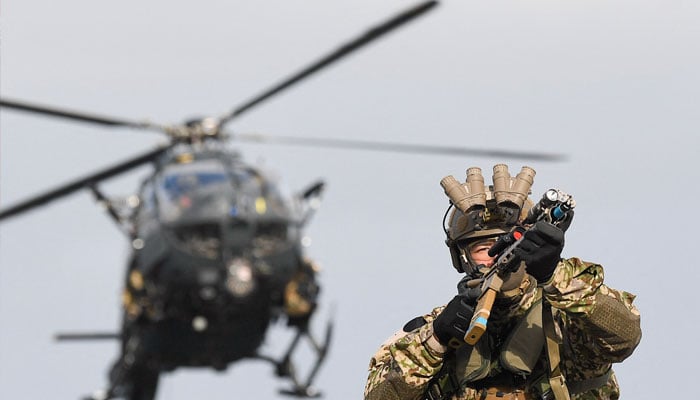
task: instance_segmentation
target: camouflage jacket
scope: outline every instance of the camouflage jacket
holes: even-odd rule
[[[557,331],[561,336],[560,355],[561,359],[560,368],[567,382],[583,381],[604,375],[611,370],[612,363],[621,362],[631,354],[641,340],[640,315],[633,303],[635,295],[610,288],[603,284],[604,275],[602,266],[572,258],[560,262],[549,282],[542,285],[528,284],[517,300],[500,311],[500,316],[494,307],[489,327],[482,341],[490,331],[496,331],[499,323],[507,329],[508,324],[502,321],[516,320],[532,307],[535,299],[540,294],[551,306]],[[409,331],[401,331],[385,342],[371,359],[365,391],[365,400],[424,399],[429,382],[445,367],[452,367],[451,371],[458,371],[459,359],[470,346],[466,344],[456,352],[449,350],[445,353],[428,344],[432,334],[432,322],[445,306],[441,306],[423,317],[423,323]],[[572,400],[619,399],[619,387],[614,374],[610,372],[608,382],[599,387],[571,395]],[[477,400],[479,383],[453,372],[459,390],[450,397],[454,400]],[[527,385],[535,385],[535,379],[541,379],[547,368],[545,350],[540,357],[542,367],[539,373],[535,371],[524,379]],[[496,356],[488,376],[501,376],[510,374],[500,366]],[[499,347],[496,341],[491,347]]]

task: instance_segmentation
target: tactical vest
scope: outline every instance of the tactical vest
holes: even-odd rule
[[[545,337],[542,322],[542,309],[541,292],[539,289],[534,303],[526,313],[515,325],[500,347],[500,351],[496,353],[489,346],[489,340],[480,340],[473,346],[463,346],[456,351],[455,373],[460,381],[472,382],[486,378],[497,361],[503,369],[518,376],[530,376],[542,354],[545,343]],[[492,360],[496,355],[498,360]]]
[[[498,364],[504,373],[510,373],[522,381],[526,390],[538,393],[540,397],[559,400],[570,400],[570,393],[580,393],[603,385],[609,380],[612,369],[602,376],[582,381],[566,383],[559,369],[559,343],[556,337],[551,308],[548,303],[543,306],[542,289],[538,287],[533,305],[527,311],[515,324],[499,348],[497,353],[491,350],[486,335],[473,346],[465,345],[455,351],[454,360],[444,362],[442,371],[431,381],[425,396],[430,400],[449,399],[463,387],[472,387],[474,382],[483,380],[487,382],[492,369]],[[544,367],[548,370],[542,371],[542,363],[537,364],[544,357]],[[494,360],[494,354],[498,359]]]

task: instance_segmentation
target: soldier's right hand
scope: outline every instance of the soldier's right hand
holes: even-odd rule
[[[453,298],[436,318],[433,322],[433,332],[438,341],[442,344],[453,348],[457,348],[465,344],[464,337],[469,326],[474,313],[474,309],[470,304],[470,299],[464,295],[458,295]]]

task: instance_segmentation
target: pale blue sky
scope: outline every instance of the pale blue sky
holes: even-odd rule
[[[459,277],[451,267],[440,224],[447,202],[438,181],[448,173],[463,178],[466,167],[481,166],[488,180],[492,164],[506,161],[516,173],[524,163],[536,168],[535,196],[554,186],[573,194],[579,204],[564,254],[604,264],[609,285],[636,293],[645,337],[634,356],[616,368],[625,399],[662,398],[670,393],[694,393],[697,313],[694,309],[699,275],[694,264],[697,186],[700,73],[700,4],[690,0],[590,1],[445,1],[432,12],[233,122],[231,128],[244,132],[406,142],[560,152],[571,156],[567,163],[531,163],[521,160],[404,155],[230,143],[248,160],[275,169],[290,188],[299,189],[320,176],[329,182],[323,205],[307,231],[314,241],[308,253],[322,264],[323,304],[313,326],[319,332],[334,308],[337,333],[328,360],[318,377],[318,385],[332,400],[361,398],[369,358],[382,341],[413,317],[451,299]],[[204,1],[175,5],[167,1],[91,1],[5,0],[0,18],[0,95],[120,117],[178,123],[193,116],[221,114],[348,39],[414,2],[404,1]],[[106,372],[117,353],[117,343],[56,344],[50,339],[57,330],[115,330],[119,323],[119,296],[128,244],[107,216],[82,192],[0,225],[0,399],[74,399],[106,384]],[[5,205],[155,146],[162,138],[148,133],[102,128],[3,110],[0,116],[0,203]],[[257,398],[277,398],[278,383],[268,365],[241,361],[222,374],[207,370],[180,370],[164,377],[158,400]],[[105,192],[116,195],[132,194],[145,169],[104,184]],[[275,350],[289,336],[279,328],[271,330],[266,349]]]

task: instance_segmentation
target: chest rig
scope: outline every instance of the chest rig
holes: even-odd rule
[[[551,308],[542,302],[542,290],[538,287],[533,305],[510,328],[509,333],[504,338],[495,339],[491,336],[484,336],[474,346],[464,345],[446,358],[441,371],[432,379],[425,396],[430,400],[438,400],[449,399],[458,394],[466,387],[479,389],[494,386],[510,386],[534,393],[541,399],[569,400],[570,396],[562,375],[559,370],[559,341],[556,337]]]
[[[472,382],[482,380],[501,372],[509,373],[522,377],[527,377],[534,371],[541,357],[545,342],[542,320],[542,307],[541,294],[538,292],[538,297],[528,311],[515,324],[510,332],[505,338],[494,341],[494,337],[485,337],[486,340],[480,340],[473,346],[466,345],[456,350],[454,372],[461,382]]]

